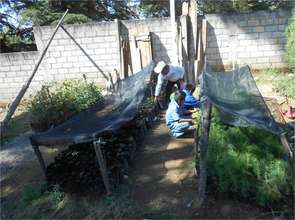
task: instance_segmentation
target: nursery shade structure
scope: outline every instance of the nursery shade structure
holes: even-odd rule
[[[254,126],[268,131],[274,134],[279,135],[284,132],[282,128],[278,126],[270,112],[262,96],[259,91],[248,66],[242,67],[233,71],[225,72],[213,72],[208,65],[204,70],[201,79],[201,89],[202,95],[208,97],[211,103],[215,106],[218,111],[220,119],[225,123],[241,127]]]
[[[50,146],[63,144],[68,145],[72,144],[92,142],[98,139],[101,134],[107,131],[115,131],[121,128],[126,123],[134,119],[137,113],[137,109],[139,105],[143,100],[146,90],[146,79],[148,78],[154,67],[154,63],[152,62],[139,72],[123,80],[120,89],[120,95],[114,98],[116,99],[113,110],[107,114],[100,116],[97,113],[101,110],[101,106],[97,105],[85,111],[80,113],[66,122],[52,129],[42,133],[32,135],[30,139],[33,146]]]

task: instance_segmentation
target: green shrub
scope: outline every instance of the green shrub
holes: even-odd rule
[[[295,99],[295,74],[293,73],[294,74],[283,75],[277,79],[274,83],[275,89],[280,95],[287,96],[291,98]]]
[[[213,119],[210,130],[208,164],[210,176],[217,177],[218,183],[218,190],[222,192],[230,192],[235,193],[239,196],[247,198],[255,198],[258,205],[265,206],[268,204],[272,204],[282,201],[291,191],[290,168],[282,147],[277,137],[262,130],[254,128],[241,128],[222,125]]]
[[[25,186],[23,191],[22,194],[22,198],[23,202],[28,203],[34,200],[38,199],[42,196],[46,189],[46,184],[44,183],[39,183],[41,184],[29,185]]]
[[[33,128],[37,130],[42,131],[49,129],[51,126],[55,126],[60,124],[67,120],[77,113],[82,111],[95,104],[103,102],[103,98],[100,89],[93,83],[89,83],[84,80],[67,80],[63,82],[54,82],[43,85],[40,91],[30,100],[29,105],[29,110],[31,113],[31,124]]]
[[[295,7],[292,12],[292,16],[290,19],[288,27],[286,31],[287,42],[286,46],[287,54],[287,58],[290,68],[295,69]]]

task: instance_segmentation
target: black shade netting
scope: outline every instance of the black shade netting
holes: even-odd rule
[[[201,90],[202,96],[206,96],[216,108],[219,114],[218,115],[222,122],[232,125],[244,127],[253,126],[266,130],[274,134],[278,135],[284,131],[282,130],[275,121],[268,108],[260,92],[259,91],[248,66],[245,66],[233,71],[225,72],[213,72],[210,67],[207,66],[201,77]]]
[[[148,80],[155,64],[152,61],[150,64],[137,73],[123,80],[119,89],[119,96],[113,97],[114,103],[111,109],[108,110],[106,114],[101,114],[102,106],[101,105],[96,105],[78,114],[64,123],[43,133],[35,134],[31,136],[31,143],[36,146],[40,145],[49,146],[67,144],[87,143],[96,140],[103,132],[112,131],[114,132],[118,130],[126,123],[132,120],[136,117],[138,108],[145,96]]]

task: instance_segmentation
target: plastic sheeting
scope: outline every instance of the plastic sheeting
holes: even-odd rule
[[[201,92],[202,96],[206,96],[216,108],[219,114],[218,115],[223,122],[231,125],[242,126],[240,127],[255,126],[278,135],[283,132],[283,131],[274,120],[263,98],[258,89],[248,66],[242,67],[234,71],[226,72],[214,72],[207,66],[201,76]]]
[[[136,116],[138,107],[144,98],[147,86],[147,81],[154,67],[154,63],[152,62],[138,73],[133,75],[122,81],[119,94],[122,94],[115,97],[115,102],[113,105],[113,109],[106,114],[99,114],[103,107],[99,105],[94,106],[87,110],[80,113],[64,123],[52,129],[42,133],[36,134],[31,136],[31,141],[32,145],[39,146],[39,145],[48,146],[67,144],[68,145],[73,144],[90,142],[95,140],[103,133],[107,131],[115,131],[121,128],[124,124],[133,120]]]

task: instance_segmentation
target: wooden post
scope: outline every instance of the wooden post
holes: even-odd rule
[[[208,99],[202,108],[201,130],[201,132],[200,139],[198,140],[200,151],[199,175],[198,188],[198,201],[197,206],[200,207],[203,203],[206,197],[205,192],[206,194],[207,178],[207,156],[208,150],[209,132],[210,128],[211,112],[211,104]]]
[[[45,55],[55,35],[57,31],[61,25],[64,19],[68,12],[68,8],[61,18],[56,26],[54,31],[51,36],[47,44],[38,60],[38,61],[31,75],[18,94],[14,100],[11,104],[5,116],[3,122],[4,127],[9,120],[10,120],[16,109],[23,97],[28,88],[29,88],[30,84],[34,77]]]
[[[182,15],[180,19],[181,27],[181,32],[182,36],[181,43],[182,63],[183,68],[184,66],[185,72],[185,81],[188,82],[189,82],[188,67],[189,64],[188,59],[188,38],[187,17],[186,15]],[[192,83],[191,81],[190,83]]]
[[[94,141],[93,143],[97,158],[100,169],[100,170],[103,180],[107,193],[107,195],[110,195],[111,193],[109,181],[108,173],[106,165],[101,149],[101,142],[99,139],[98,141]]]
[[[280,139],[282,144],[285,149],[285,150],[288,154],[288,158],[290,163],[291,169],[292,184],[293,192],[293,206],[294,220],[295,218],[295,143],[292,150],[292,147],[288,141],[286,135],[286,133],[282,133],[280,136]],[[293,149],[293,153],[292,151]]]
[[[61,27],[65,32],[74,42],[84,54],[90,61],[98,70],[108,82],[109,79],[108,78],[100,68],[95,62],[82,47],[75,39],[66,29],[65,27],[61,26]]]
[[[170,0],[170,19],[171,23],[172,39],[172,51],[173,49],[172,63],[178,63],[177,48],[177,24],[175,18],[175,0]]]
[[[286,134],[287,133],[283,133],[280,135],[280,139],[283,146],[288,155],[289,162],[292,164],[292,158],[293,156],[292,149],[287,139]]]
[[[197,46],[197,1],[193,0],[190,0],[189,3],[188,14],[189,12],[188,27],[188,55],[189,65],[188,70],[189,74],[190,82],[195,83],[195,65]]]
[[[42,155],[40,151],[39,146],[33,146],[33,149],[38,159],[40,165],[46,179],[46,166]]]
[[[123,77],[123,68],[124,70],[122,59],[122,55],[121,57],[122,51],[121,43],[120,30],[120,20],[116,19],[115,20],[116,26],[116,30],[117,44],[119,56],[119,67],[120,77],[124,78]]]

